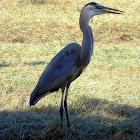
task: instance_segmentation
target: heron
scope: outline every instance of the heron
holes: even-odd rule
[[[94,42],[92,30],[90,26],[89,27],[89,22],[92,17],[96,15],[100,15],[108,13],[115,14],[119,14],[123,13],[123,11],[103,6],[97,3],[93,2],[89,2],[82,8],[80,16],[79,21],[80,28],[83,34],[83,38],[82,45],[80,45],[76,43],[72,43],[68,45],[64,48],[49,62],[44,71],[40,77],[38,82],[30,97],[30,106],[34,105],[42,98],[47,95],[60,89],[62,90],[62,95],[60,109],[61,125],[61,129],[63,125],[63,111],[65,108],[65,112],[67,121],[67,127],[70,128],[69,118],[68,114],[67,105],[67,100],[69,88],[71,83],[77,78],[78,78],[88,65],[91,59],[91,57],[93,53],[94,46]]]

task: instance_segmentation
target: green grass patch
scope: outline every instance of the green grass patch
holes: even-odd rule
[[[45,67],[56,54],[69,43],[76,42],[81,44],[82,38],[82,34],[79,28],[79,20],[80,10],[88,1],[81,1],[75,0],[71,1],[63,0],[60,1],[56,0],[52,1],[48,0],[2,0],[0,4],[0,89],[0,139],[86,139],[138,139],[140,136],[140,90],[139,86],[140,80],[140,59],[139,36],[139,13],[137,1],[107,1],[103,2],[99,0],[100,4],[125,11],[124,15],[108,15],[98,16],[91,20],[90,24],[93,30],[95,43],[94,53],[91,62],[83,74],[74,82],[71,85],[68,98],[68,109],[70,118],[71,130],[69,134],[67,131],[66,121],[64,118],[64,129],[60,130],[60,120],[59,111],[61,96],[61,91],[53,93],[40,100],[34,107],[29,108],[29,101],[30,95]]]

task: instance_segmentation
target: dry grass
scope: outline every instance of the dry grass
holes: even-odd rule
[[[99,0],[98,3],[102,4],[109,7],[120,9],[126,12],[124,15],[108,15],[98,16],[91,20],[90,24],[93,29],[95,42],[94,54],[90,63],[86,70],[71,86],[68,99],[68,108],[70,117],[71,127],[70,133],[67,132],[66,122],[64,125],[64,130],[60,130],[59,105],[60,107],[61,92],[53,93],[44,98],[35,106],[31,108],[29,106],[29,97],[38,80],[38,79],[45,67],[54,56],[58,52],[69,43],[74,42],[81,44],[82,34],[79,28],[78,17],[79,19],[80,9],[89,1],[77,0],[70,1],[66,0],[19,0],[0,0],[0,43],[0,70],[1,68],[0,78],[0,139],[86,139],[138,139],[140,136],[140,93],[139,84],[140,70],[139,29],[140,20],[139,19],[138,1],[135,0],[131,1],[104,1]]]

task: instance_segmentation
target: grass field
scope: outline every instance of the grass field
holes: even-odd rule
[[[71,130],[68,134],[66,120],[64,120],[64,127],[62,131],[60,128],[60,122],[59,109],[61,97],[61,91],[53,93],[40,100],[35,106],[29,108],[29,101],[30,95],[44,69],[51,59],[63,48],[68,44],[74,42],[81,44],[82,40],[82,34],[79,28],[79,18],[81,8],[89,1],[87,0],[39,0],[0,0],[0,139],[43,139],[52,140],[59,139],[86,140],[95,139],[140,139],[140,51],[140,13],[139,8],[140,2],[137,0],[110,0],[106,1],[98,0],[97,2],[103,5],[125,11],[124,15],[111,15],[109,14],[95,17],[90,21],[90,25],[93,29],[95,46],[91,62],[83,74],[74,82],[71,85],[68,98],[68,108],[71,126]]]

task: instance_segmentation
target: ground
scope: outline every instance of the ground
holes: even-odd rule
[[[59,110],[61,98],[61,91],[56,92],[49,95],[40,100],[35,106],[29,108],[29,101],[30,95],[36,85],[39,78],[44,69],[51,59],[63,48],[68,44],[74,42],[81,44],[82,40],[82,34],[79,27],[79,18],[81,9],[88,1],[80,0],[71,0],[73,1],[63,0],[1,0],[0,5],[0,78],[0,139],[72,139],[140,139],[140,90],[139,86],[140,80],[140,50],[139,46],[140,38],[139,2],[135,0],[102,1],[98,0],[100,4],[125,11],[123,15],[113,15],[109,14],[95,17],[90,21],[90,25],[93,30],[95,47],[91,62],[87,68],[81,76],[71,84],[68,99],[68,109],[71,128],[69,134],[67,127],[65,118],[64,121],[64,128],[60,130],[60,119]]]

